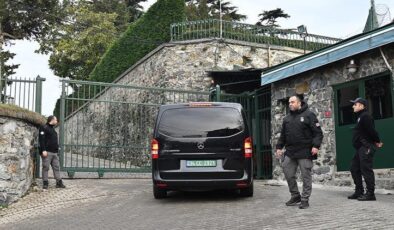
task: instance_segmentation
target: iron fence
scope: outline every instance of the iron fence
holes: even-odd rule
[[[0,99],[1,103],[6,104],[10,104],[18,106],[34,112],[41,113],[42,99],[42,83],[47,79],[39,77],[38,75],[35,79],[17,78],[16,77],[12,78],[1,79],[0,82],[3,84],[0,84],[0,94],[1,98]]]
[[[71,178],[75,172],[97,172],[101,178],[105,172],[150,172],[150,142],[159,105],[174,103],[185,103],[195,101],[209,101],[210,92],[191,91],[159,88],[152,88],[118,84],[67,80],[63,80],[60,110],[60,140],[61,152],[60,156],[62,170],[67,171]]]
[[[298,32],[290,29],[282,29],[235,22],[229,21],[221,21],[217,19],[206,19],[208,20],[190,21],[171,24],[171,41],[181,41],[211,38],[221,38],[256,43],[268,44],[273,45],[290,47],[313,51],[338,42],[342,40],[341,39],[318,35]]]

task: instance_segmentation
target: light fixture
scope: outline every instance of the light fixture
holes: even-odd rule
[[[305,25],[301,25],[297,27],[297,31],[301,34],[307,34],[307,29]]]
[[[306,37],[308,36],[307,29],[305,25],[301,25],[297,27],[297,31],[298,31],[300,35],[303,40],[304,52],[305,55],[306,53]]]
[[[349,73],[352,74],[356,72],[358,68],[358,66],[356,65],[354,60],[352,59],[351,58],[350,62],[346,67]]]

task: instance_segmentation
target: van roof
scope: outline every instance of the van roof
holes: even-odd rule
[[[198,105],[200,104],[204,105],[205,104],[209,104],[213,107],[229,107],[234,108],[240,110],[242,109],[242,105],[238,103],[220,102],[189,102],[191,103],[186,103],[170,104],[162,105],[160,106],[160,110],[164,110],[178,108],[184,108],[195,107],[199,107]],[[190,106],[192,105],[196,105],[197,106]],[[200,107],[205,107],[206,106],[202,106]]]

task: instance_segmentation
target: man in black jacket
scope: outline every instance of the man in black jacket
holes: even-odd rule
[[[48,189],[48,177],[49,165],[53,166],[52,167],[53,173],[56,180],[56,188],[65,188],[65,187],[60,176],[60,169],[58,152],[59,148],[57,131],[56,133],[54,126],[56,126],[58,122],[56,116],[49,116],[46,124],[39,128],[39,135],[40,153],[42,160],[42,169],[43,189]]]
[[[276,157],[281,158],[283,154],[283,147],[287,148],[282,165],[291,195],[291,199],[285,204],[288,206],[294,206],[300,203],[299,208],[304,209],[309,207],[309,199],[312,189],[312,170],[313,164],[312,160],[317,158],[318,151],[322,142],[323,134],[316,115],[308,109],[308,105],[301,100],[299,96],[293,96],[289,98],[290,114],[285,117],[283,121],[280,137],[276,146]],[[298,188],[296,178],[297,167],[300,168],[303,184],[303,190],[301,196]]]
[[[368,201],[377,200],[374,194],[375,186],[375,179],[373,169],[373,157],[377,147],[378,148],[382,147],[383,145],[375,128],[373,119],[366,109],[367,101],[362,98],[357,98],[351,101],[353,104],[353,110],[357,117],[357,122],[353,132],[352,145],[357,150],[352,160],[351,169],[351,174],[355,184],[355,193],[348,197],[350,199],[357,199],[360,201]],[[365,195],[363,185],[362,178],[363,176],[367,187],[367,192]]]

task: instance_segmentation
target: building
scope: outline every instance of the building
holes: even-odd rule
[[[385,146],[376,153],[374,166],[377,170],[377,187],[394,189],[394,143],[391,136],[394,129],[393,105],[394,85],[393,75],[394,57],[394,22],[385,26],[365,32],[324,48],[293,59],[262,71],[261,87],[271,87],[271,125],[271,145],[275,145],[280,133],[281,123],[286,112],[288,98],[295,93],[303,94],[312,111],[318,115],[324,134],[323,144],[318,158],[313,169],[315,182],[351,185],[351,180],[349,171],[351,160],[354,154],[354,150],[351,145],[352,128],[355,124],[355,117],[349,100],[359,97],[367,98],[369,104],[368,108],[375,121],[376,127]],[[273,178],[284,178],[278,163],[273,162]],[[370,15],[367,20],[375,18]],[[372,23],[368,21],[366,27]]]

